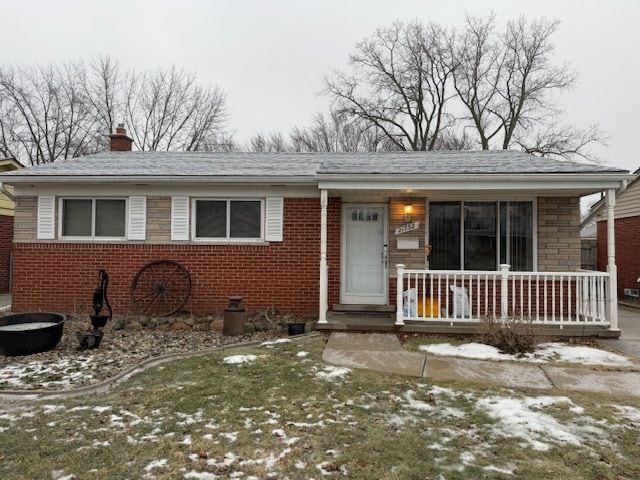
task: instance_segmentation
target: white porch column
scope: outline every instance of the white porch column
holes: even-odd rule
[[[606,193],[607,229],[607,271],[609,275],[609,288],[608,297],[607,314],[610,324],[610,330],[619,331],[618,323],[617,288],[617,267],[615,261],[615,197],[616,189],[608,189]]]
[[[400,326],[404,325],[403,316],[403,297],[404,281],[403,281],[405,265],[403,264],[397,264],[397,276],[396,299],[396,318],[395,325]]]
[[[506,321],[508,317],[509,297],[508,280],[508,276],[510,269],[510,264],[500,264],[499,266],[501,278],[500,299],[501,297],[501,315],[500,317],[502,322]]]
[[[320,244],[320,278],[319,301],[319,324],[327,324],[328,296],[328,276],[327,253],[327,219],[328,193],[326,189],[322,189],[320,198],[321,208],[321,221]]]

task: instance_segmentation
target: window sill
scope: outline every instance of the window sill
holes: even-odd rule
[[[185,241],[189,244],[208,245],[241,246],[268,246],[272,243],[264,240],[237,241],[239,240],[216,240],[198,239],[194,239],[190,241]]]

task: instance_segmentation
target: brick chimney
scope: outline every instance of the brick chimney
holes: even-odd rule
[[[128,136],[123,124],[119,124],[116,129],[115,133],[110,135],[110,151],[132,151],[133,139]]]

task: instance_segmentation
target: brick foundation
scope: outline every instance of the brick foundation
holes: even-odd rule
[[[228,295],[242,295],[249,311],[275,306],[282,311],[303,314],[317,315],[319,290],[320,212],[319,199],[286,198],[285,202],[283,242],[273,242],[267,246],[243,245],[188,245],[68,243],[16,243],[14,250],[13,311],[56,311],[66,313],[85,311],[90,304],[92,292],[97,283],[97,268],[107,269],[111,279],[109,296],[115,312],[119,314],[135,314],[130,298],[130,286],[136,272],[146,263],[158,259],[173,259],[183,264],[192,276],[192,294],[184,309],[197,313],[219,311],[226,307]],[[340,199],[330,199],[328,220],[329,303],[339,303],[340,258]]]
[[[11,258],[13,243],[13,235],[14,217],[10,216],[0,215],[0,293],[6,293],[10,291],[11,269]]]
[[[640,275],[640,231],[640,216],[615,219],[615,236],[616,262],[618,274],[618,295],[620,299],[624,299],[624,288],[640,288],[640,284],[636,283]],[[597,224],[597,269],[601,271],[606,271],[607,263],[607,225],[606,221],[599,221]]]

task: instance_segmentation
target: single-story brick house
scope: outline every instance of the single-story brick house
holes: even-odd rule
[[[634,172],[634,178],[616,193],[615,226],[616,236],[615,243],[618,268],[617,269],[617,285],[619,299],[636,302],[640,301],[640,243],[640,168]],[[606,270],[607,260],[607,216],[605,199],[601,199],[592,206],[588,216],[583,220],[583,226],[596,222],[597,270]]]
[[[335,312],[389,310],[395,312],[382,322],[402,330],[426,324],[453,329],[489,318],[522,319],[564,329],[577,325],[616,333],[617,322],[614,251],[609,254],[608,272],[580,272],[580,196],[605,191],[611,201],[614,193],[629,177],[628,172],[615,168],[538,158],[518,151],[474,151],[354,153],[240,153],[114,151],[33,167],[0,176],[0,181],[15,186],[15,213],[13,305],[14,311],[43,310],[71,312],[88,301],[97,268],[105,268],[111,276],[111,302],[116,313],[134,313],[129,291],[134,274],[149,261],[166,258],[182,263],[192,275],[192,293],[185,308],[197,314],[224,309],[229,295],[243,295],[249,311],[274,306],[282,311],[318,315],[320,327],[350,328],[358,315]],[[111,139],[115,150],[131,150],[131,142],[122,128]],[[609,242],[613,242],[613,201],[609,202]]]

